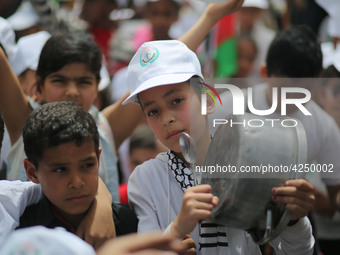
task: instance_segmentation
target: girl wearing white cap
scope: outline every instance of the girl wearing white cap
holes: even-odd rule
[[[189,234],[195,242],[197,254],[261,254],[259,248],[246,231],[239,229],[234,229],[219,225],[213,222],[203,223],[197,227],[198,221],[209,219],[212,210],[219,202],[217,197],[213,196],[209,185],[202,185],[194,186],[194,182],[189,165],[182,154],[179,143],[179,137],[182,132],[190,133],[199,148],[197,164],[203,159],[210,140],[207,117],[200,113],[201,106],[199,92],[190,93],[190,82],[193,77],[203,78],[197,56],[179,41],[156,41],[144,43],[137,52],[131,61],[128,68],[128,83],[130,95],[123,103],[135,102],[139,104],[144,112],[151,128],[159,140],[170,149],[167,153],[161,153],[155,158],[144,163],[136,168],[129,179],[128,188],[128,195],[130,204],[135,211],[139,220],[138,227],[138,232],[146,232],[154,230],[163,230],[178,238],[186,238]],[[304,180],[293,180],[286,183],[287,186],[273,189],[273,200],[287,204],[286,208],[291,212],[291,221],[281,234],[270,243],[278,254],[312,254],[314,241],[309,220],[305,217],[314,204],[313,187]],[[212,113],[215,108],[211,98],[207,103],[207,114]]]

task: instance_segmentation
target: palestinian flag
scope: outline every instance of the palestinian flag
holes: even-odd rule
[[[237,72],[237,48],[235,36],[236,36],[236,14],[232,14],[225,17],[218,22],[215,32],[216,33],[215,37],[216,47],[216,56],[215,77],[230,77]]]

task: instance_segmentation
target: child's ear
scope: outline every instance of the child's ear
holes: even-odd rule
[[[208,95],[207,96],[207,114],[211,114],[214,113],[215,109],[215,103],[213,99]]]
[[[36,174],[36,170],[37,171],[34,165],[29,159],[25,159],[24,161],[24,165],[27,177],[33,182],[37,184],[41,183],[40,182]]]
[[[102,150],[102,149],[103,148],[99,147],[98,154],[98,158],[99,160]]]

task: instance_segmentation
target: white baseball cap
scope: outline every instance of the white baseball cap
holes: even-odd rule
[[[11,61],[15,54],[17,49],[15,41],[15,35],[13,30],[11,26],[8,22],[8,21],[0,17],[0,42],[4,49],[9,61]]]
[[[10,61],[11,66],[15,74],[18,75],[22,74],[25,70],[30,69],[36,71],[38,64],[41,51],[46,42],[51,36],[48,32],[42,31],[29,35],[25,36],[19,39],[17,46],[17,51],[12,61]]]
[[[255,7],[261,9],[268,9],[269,7],[268,1],[266,0],[245,0],[242,6],[243,7]]]
[[[41,255],[58,255],[62,254],[79,255],[94,255],[96,254],[93,248],[88,244],[75,235],[66,231],[66,230],[60,227],[54,229],[50,229],[40,226],[31,227],[17,230],[10,234],[3,244],[1,244],[0,253],[3,255],[19,254],[26,255],[40,254]]]
[[[125,104],[132,102],[138,103],[137,95],[141,92],[157,86],[181,83],[186,81],[196,75],[203,78],[199,61],[195,53],[188,48],[184,43],[176,40],[163,40],[158,41],[145,42],[138,50],[130,62],[127,74],[127,84],[131,95],[122,103]]]

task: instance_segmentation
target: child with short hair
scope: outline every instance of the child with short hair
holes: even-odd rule
[[[98,189],[98,179],[99,159],[101,152],[99,145],[99,135],[95,121],[91,115],[81,107],[71,102],[57,102],[46,104],[35,110],[28,118],[23,130],[23,136],[25,151],[27,158],[24,162],[27,176],[32,182],[40,184],[44,195],[38,204],[27,207],[20,219],[20,224],[18,228],[40,225],[50,228],[61,226],[71,232],[76,233],[77,229],[93,202]],[[121,206],[117,204],[112,204],[112,208],[115,226],[115,231],[117,236],[124,234],[136,232],[137,220],[133,211],[126,206]]]
[[[138,126],[132,134],[129,140],[129,162],[130,170],[129,174],[131,174],[134,169],[139,165],[148,160],[156,157],[159,153],[167,150],[165,146],[163,145],[156,139],[154,134],[148,125],[142,125]],[[119,186],[120,199],[121,203],[128,204],[127,183],[124,183]]]
[[[165,146],[161,144],[152,131],[148,125],[144,124],[137,127],[132,134],[129,140],[129,156],[130,168],[131,172],[139,165],[148,160],[155,157],[159,153],[167,150]]]
[[[170,149],[167,153],[160,153],[156,159],[152,159],[137,167],[130,177],[128,185],[128,192],[130,204],[135,211],[139,219],[138,232],[145,232],[158,229],[165,230],[178,238],[182,238],[189,234],[195,242],[200,254],[260,254],[259,248],[245,231],[229,228],[215,224],[209,227],[209,233],[216,233],[215,237],[209,238],[199,235],[199,230],[197,223],[201,220],[209,219],[212,210],[218,203],[218,198],[211,194],[211,187],[207,185],[201,185],[193,187],[193,180],[189,166],[182,154],[179,144],[179,137],[182,132],[190,133],[197,144],[197,148],[203,148],[197,158],[201,161],[205,155],[204,149],[210,144],[210,139],[207,116],[201,115],[200,97],[197,92],[190,93],[189,79],[197,76],[203,79],[199,62],[196,55],[182,43],[178,41],[154,41],[143,44],[129,64],[128,79],[130,95],[123,103],[134,102],[139,103],[145,114],[151,128],[159,140]],[[312,207],[314,199],[313,188],[306,180],[291,180],[288,187],[276,188],[275,199],[286,204],[286,208],[292,212],[291,224],[275,239],[271,243],[276,251],[283,254],[312,254],[314,240],[311,233],[310,223],[305,216]],[[207,103],[207,114],[214,112],[214,105],[211,98]],[[205,225],[200,230],[204,232]]]

